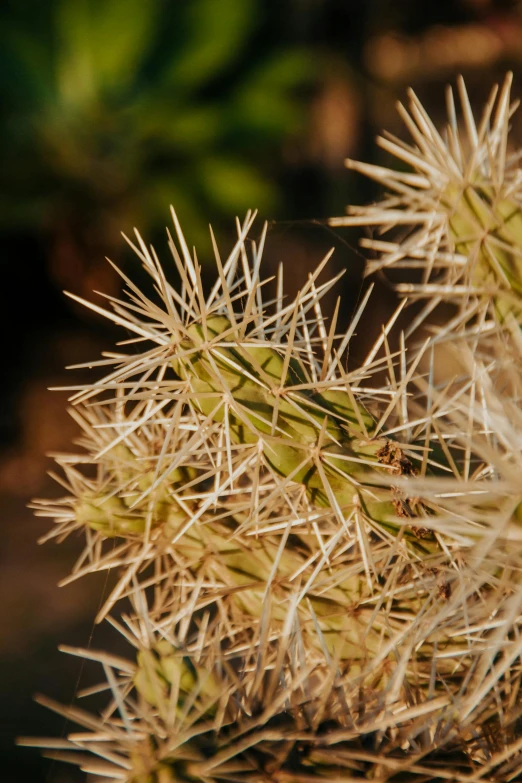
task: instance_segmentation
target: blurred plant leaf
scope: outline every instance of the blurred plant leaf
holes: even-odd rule
[[[200,174],[204,192],[211,201],[219,198],[224,207],[230,212],[239,211],[240,214],[250,208],[255,208],[263,211],[273,203],[275,197],[274,186],[259,174],[254,167],[237,159],[220,157],[221,158],[208,158],[203,161]]]
[[[81,107],[89,106],[96,97],[97,87],[95,78],[91,34],[91,21],[90,17],[89,0],[62,0],[56,4],[55,13],[56,43],[58,54],[56,58],[56,72],[57,102],[62,104],[66,107]]]
[[[270,61],[260,63],[253,71],[247,81],[238,86],[233,107],[234,115],[231,125],[239,132],[253,138],[279,138],[296,130],[300,121],[299,102],[288,100],[288,95],[298,86],[309,84],[313,78],[312,63],[308,54],[300,50],[276,53]]]
[[[223,110],[219,105],[205,104],[184,105],[180,109],[175,105],[166,107],[159,106],[154,102],[149,105],[137,105],[133,112],[133,119],[139,126],[142,139],[152,141],[162,138],[177,146],[186,150],[196,150],[201,147],[207,148],[220,141],[226,129],[226,120]]]
[[[259,4],[253,0],[193,0],[189,3],[185,18],[184,45],[168,73],[169,78],[177,87],[196,89],[213,78],[236,60],[245,48],[256,20]]]
[[[95,58],[97,75],[100,81],[100,86],[112,88],[127,86],[135,77],[143,63],[144,57],[153,42],[160,16],[160,4],[146,0],[99,0],[95,5],[96,23],[92,27],[93,58]]]
[[[295,132],[303,115],[299,91],[312,78],[310,57],[292,47],[252,46],[264,9],[261,0],[193,0],[176,3],[154,0],[52,0],[44,6],[35,4],[35,15],[0,11],[0,55],[0,88],[8,100],[5,120],[0,131],[2,169],[0,181],[10,196],[10,208],[1,211],[0,222],[19,214],[29,225],[53,227],[57,221],[88,222],[91,235],[106,236],[105,224],[126,226],[131,219],[145,231],[155,227],[168,202],[177,201],[190,234],[203,204],[208,218],[217,224],[222,213],[242,214],[252,204],[269,213],[277,205],[277,189],[271,179],[277,168],[278,150],[286,136]]]

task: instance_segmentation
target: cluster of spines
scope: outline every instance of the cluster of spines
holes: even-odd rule
[[[342,359],[367,297],[346,335],[336,336],[336,318],[328,327],[319,300],[332,283],[318,284],[322,263],[293,303],[284,304],[280,277],[273,300],[263,301],[260,266],[264,235],[249,258],[247,236],[253,217],[238,227],[238,242],[224,264],[216,251],[218,282],[205,297],[198,262],[190,253],[174,215],[180,252],[169,241],[181,283],[180,294],[168,284],[156,255],[138,238],[136,249],[163,302],[159,307],[127,280],[130,302],[114,301],[110,318],[154,345],[143,353],[108,357],[116,368],[102,381],[79,390],[74,400],[85,435],[86,457],[60,457],[72,494],[58,505],[39,503],[39,511],[55,516],[57,538],[84,527],[88,543],[73,576],[102,568],[121,568],[121,579],[99,616],[104,616],[119,598],[130,596],[149,631],[139,635],[138,663],[115,667],[128,676],[125,685],[110,675],[114,716],[100,723],[73,710],[66,714],[95,731],[94,738],[70,739],[69,750],[92,742],[113,743],[98,771],[108,779],[153,783],[175,780],[304,780],[317,777],[441,780],[514,780],[520,772],[517,709],[520,607],[519,554],[510,545],[517,533],[516,452],[503,437],[496,443],[488,411],[506,423],[506,409],[491,384],[492,373],[477,361],[467,380],[437,388],[431,367],[434,346],[449,337],[446,329],[411,354],[392,354],[387,340],[395,315],[361,368],[348,372]],[[469,326],[469,309],[460,345],[477,347],[484,362],[511,322],[504,310],[499,328]],[[86,461],[98,465],[97,479],[87,478],[78,465]],[[372,374],[385,367],[389,383],[372,388]],[[120,538],[117,549],[104,552],[104,540]],[[409,243],[399,259],[414,257]],[[452,762],[441,763],[440,754],[452,752]],[[148,606],[141,591],[153,593]],[[431,258],[442,262],[440,247]],[[100,655],[107,669],[112,658]]]
[[[441,135],[416,95],[410,89],[408,109],[399,102],[398,110],[412,139],[413,144],[407,144],[387,133],[377,139],[379,146],[399,161],[399,170],[347,160],[348,167],[378,182],[389,192],[382,201],[367,207],[349,207],[348,216],[331,219],[330,224],[338,226],[371,226],[381,234],[396,233],[388,239],[366,238],[361,243],[376,256],[367,266],[368,273],[395,268],[421,270],[420,282],[400,282],[396,290],[412,299],[426,299],[426,306],[409,327],[410,332],[442,302],[457,304],[460,326],[485,312],[503,316],[510,312],[520,317],[522,259],[521,178],[518,152],[511,153],[508,146],[509,122],[519,103],[509,103],[512,74],[508,74],[501,89],[493,87],[479,122],[475,121],[463,79],[459,77],[458,86],[464,129],[459,124],[452,88],[447,89],[448,124]]]

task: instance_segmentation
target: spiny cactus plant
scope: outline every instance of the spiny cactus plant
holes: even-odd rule
[[[82,429],[82,454],[57,456],[69,495],[59,501],[36,501],[37,512],[56,520],[49,537],[59,538],[83,530],[87,545],[68,580],[102,569],[117,569],[120,578],[97,619],[116,613],[111,620],[136,650],[129,661],[104,652],[69,650],[102,663],[111,697],[102,717],[43,701],[85,729],[65,740],[41,742],[55,757],[76,761],[99,779],[143,783],[183,781],[448,781],[522,781],[522,724],[519,704],[522,606],[522,490],[520,486],[522,422],[518,408],[522,383],[516,235],[517,202],[498,157],[506,145],[509,99],[505,86],[493,126],[489,129],[490,101],[468,161],[454,123],[449,151],[461,155],[460,184],[443,174],[433,183],[417,174],[381,175],[399,193],[378,210],[386,228],[394,222],[422,225],[393,246],[373,241],[384,265],[426,261],[425,282],[437,275],[437,291],[423,283],[433,309],[443,292],[460,306],[465,288],[466,308],[419,346],[400,340],[398,352],[388,342],[400,311],[393,315],[360,367],[349,368],[346,350],[371,293],[367,293],[346,334],[337,334],[337,308],[331,320],[322,313],[321,298],[337,280],[321,282],[326,258],[291,303],[283,297],[283,266],[276,281],[262,280],[261,267],[266,230],[252,242],[253,214],[238,226],[238,241],[225,261],[215,247],[217,280],[209,292],[204,290],[200,268],[173,213],[177,243],[169,234],[169,245],[179,279],[177,288],[167,281],[167,270],[139,236],[132,245],[156,287],[154,300],[126,279],[126,300],[111,300],[112,310],[89,305],[134,335],[131,350],[107,355],[99,363],[109,374],[88,386],[72,387],[72,412]],[[442,139],[414,103],[416,153],[407,153],[423,172],[442,171]],[[433,371],[436,344],[451,340],[463,368],[458,378],[439,385]],[[490,218],[470,237],[485,204]],[[378,222],[371,207],[356,219]],[[464,102],[469,138],[475,126]],[[512,197],[508,222],[503,206]]]
[[[471,298],[476,306],[486,303],[501,313],[520,308],[522,256],[520,248],[522,233],[519,152],[508,148],[509,120],[518,104],[509,103],[512,74],[508,74],[500,91],[494,86],[478,123],[474,119],[463,78],[459,78],[458,85],[464,129],[458,123],[453,90],[447,87],[448,123],[443,135],[438,132],[416,95],[410,89],[408,109],[399,102],[398,110],[414,143],[409,145],[387,133],[377,139],[378,145],[397,159],[400,169],[396,170],[350,160],[345,161],[348,167],[381,183],[389,192],[382,202],[368,207],[350,207],[347,217],[331,219],[330,224],[338,226],[360,225],[377,226],[382,234],[401,226],[407,229],[398,242],[364,239],[361,245],[376,252],[376,259],[368,263],[368,274],[380,269],[401,268],[419,268],[423,271],[421,283],[401,283],[397,289],[411,297],[427,298],[426,316],[442,300],[451,301],[465,307]]]

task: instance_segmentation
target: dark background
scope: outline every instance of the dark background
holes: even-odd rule
[[[31,497],[60,494],[46,474],[52,463],[45,453],[67,449],[76,432],[65,411],[66,395],[46,388],[85,379],[85,372],[64,373],[63,366],[96,357],[116,339],[112,329],[63,297],[62,287],[89,298],[93,289],[117,295],[120,284],[103,257],[108,255],[139,279],[139,268],[118,232],[137,226],[166,259],[164,233],[170,202],[177,208],[190,244],[196,244],[208,278],[211,272],[207,224],[211,221],[225,250],[231,244],[234,217],[255,206],[270,224],[266,256],[267,275],[283,260],[291,294],[331,246],[336,247],[331,273],[345,267],[343,318],[348,319],[361,291],[363,263],[354,231],[333,232],[323,224],[328,217],[343,214],[346,203],[365,203],[376,196],[373,185],[344,170],[343,159],[348,156],[375,162],[385,160],[373,145],[375,134],[383,127],[405,138],[394,105],[413,86],[437,124],[443,123],[444,85],[463,72],[474,107],[479,109],[492,84],[513,68],[515,97],[521,94],[522,8],[519,2],[484,0],[358,0],[193,0],[185,3],[162,0],[5,0],[0,8],[0,228],[1,242],[0,327],[2,356],[0,394],[0,497],[2,541],[0,548],[0,776],[5,783],[61,783],[84,780],[81,772],[40,758],[36,750],[14,748],[15,735],[59,736],[68,731],[64,720],[32,702],[36,690],[67,703],[96,675],[56,649],[59,643],[100,646],[117,643],[91,622],[107,586],[104,578],[90,578],[59,589],[55,583],[67,574],[82,545],[78,539],[39,548],[35,541],[50,526],[25,508]],[[395,301],[389,289],[379,285],[357,349],[361,351]],[[515,141],[521,134],[515,120]]]

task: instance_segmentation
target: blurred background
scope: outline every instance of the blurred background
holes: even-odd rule
[[[330,246],[336,247],[331,274],[345,267],[343,316],[347,320],[361,292],[363,264],[356,231],[333,232],[323,223],[327,217],[343,214],[346,203],[365,203],[376,196],[372,184],[346,172],[342,162],[347,156],[385,163],[372,141],[382,127],[405,138],[394,105],[413,86],[437,124],[444,119],[444,84],[464,74],[473,104],[479,110],[492,84],[513,68],[515,75],[514,96],[522,95],[522,3],[507,0],[119,0],[4,0],[0,8],[0,186],[2,383],[0,389],[0,511],[3,536],[0,552],[0,778],[6,783],[73,783],[85,780],[84,774],[12,744],[18,734],[59,736],[68,730],[64,720],[33,703],[32,694],[39,690],[67,704],[92,676],[77,661],[56,651],[59,643],[100,646],[111,643],[91,622],[106,588],[105,579],[91,578],[60,589],[55,585],[68,572],[81,547],[80,539],[38,547],[35,541],[49,526],[25,508],[31,497],[60,494],[45,472],[53,465],[45,453],[67,450],[76,432],[65,411],[66,395],[46,388],[85,380],[81,371],[64,372],[63,366],[95,358],[116,339],[110,328],[62,296],[62,288],[94,300],[93,289],[117,296],[121,285],[104,256],[120,264],[128,274],[140,277],[139,267],[120,235],[137,227],[167,261],[165,235],[170,203],[175,206],[190,244],[196,245],[201,262],[210,270],[209,222],[213,224],[224,252],[233,242],[234,218],[253,206],[269,224],[265,271],[270,274],[282,260],[292,294]],[[378,287],[366,323],[358,330],[369,340],[394,302],[394,296],[383,284]],[[514,140],[520,144],[520,119],[514,119]]]

